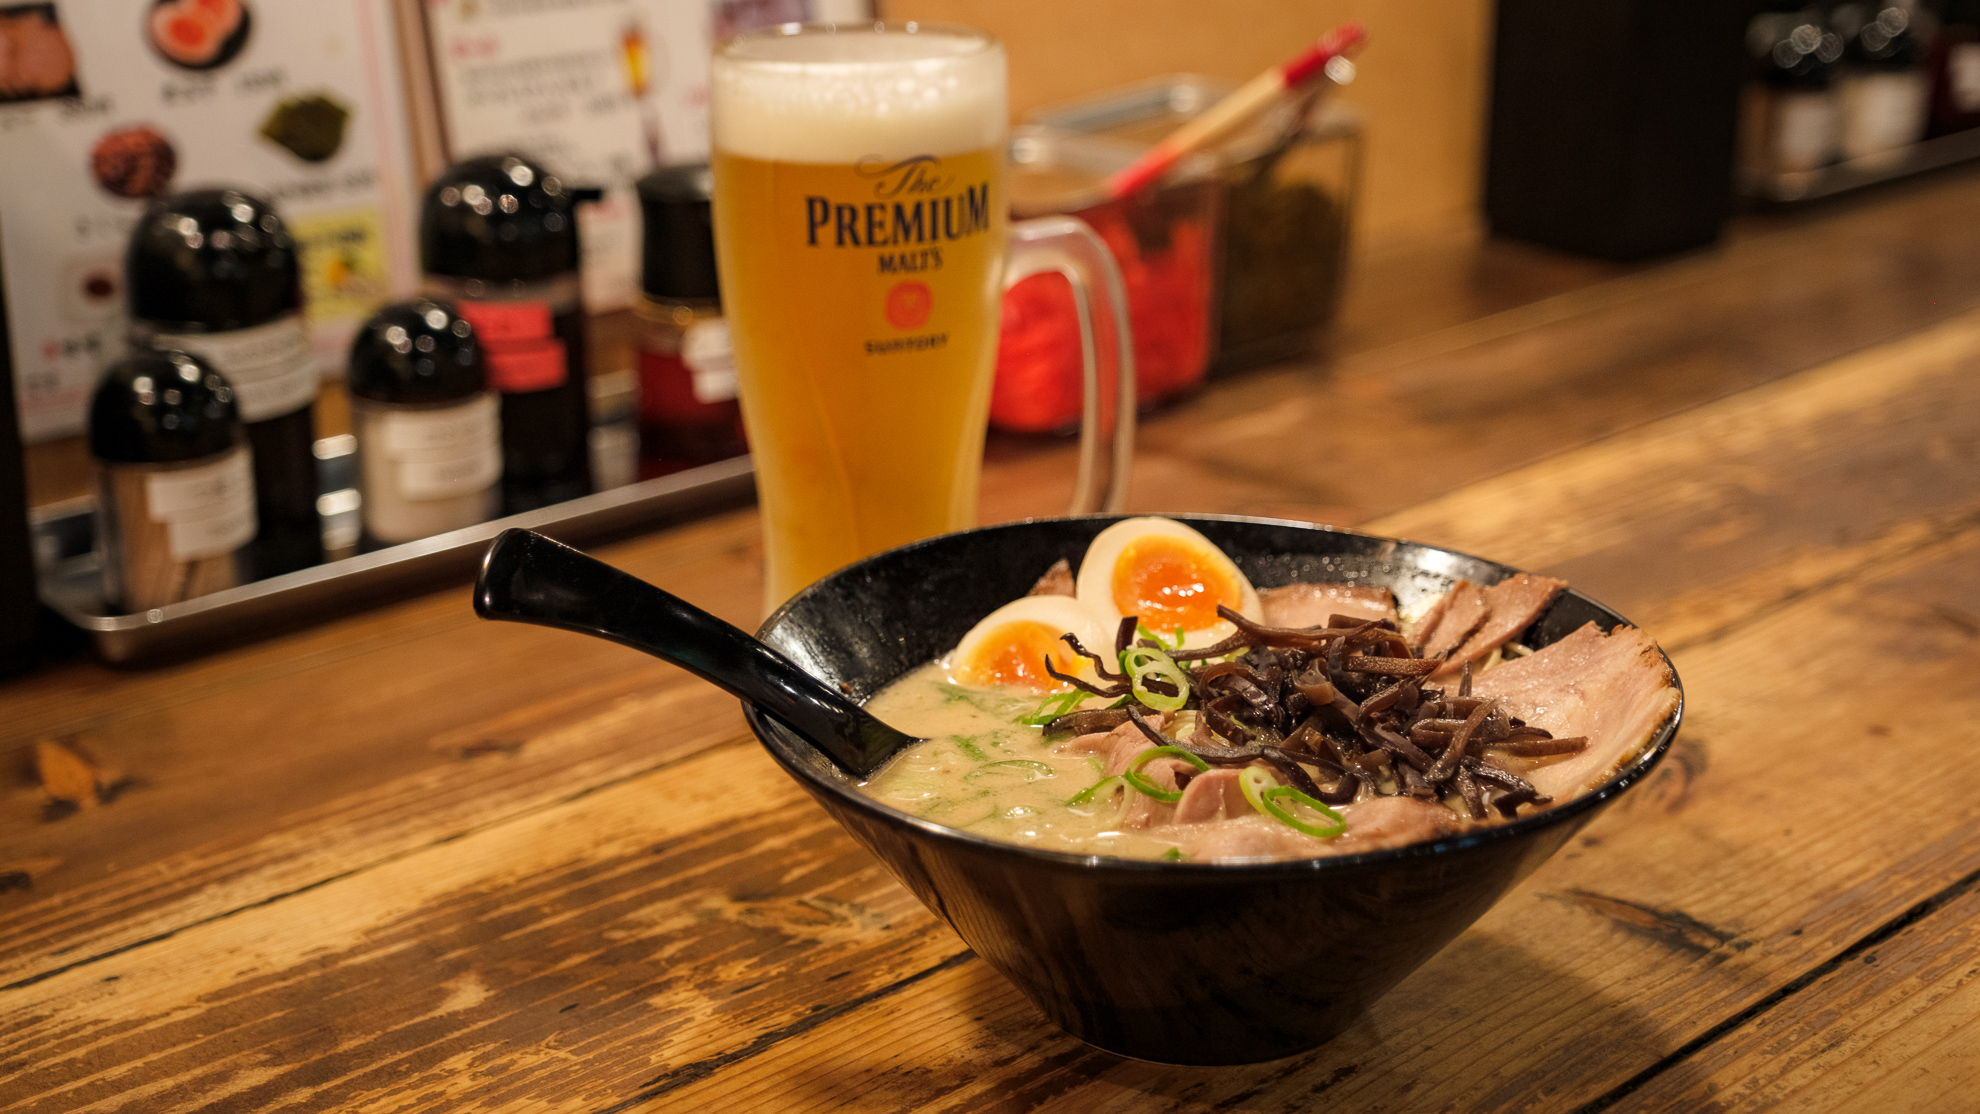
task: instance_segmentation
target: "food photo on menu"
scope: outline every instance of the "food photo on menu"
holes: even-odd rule
[[[1965,1111],[1976,1079],[1980,776],[1957,759],[1980,688],[1980,0],[1827,0],[1739,5],[1457,0],[1441,5],[855,0],[0,0],[0,762],[0,1111],[1370,1111]]]

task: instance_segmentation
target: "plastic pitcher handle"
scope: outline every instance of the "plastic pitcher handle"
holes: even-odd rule
[[[1102,239],[1084,222],[1071,216],[1051,216],[1013,223],[1010,227],[1010,248],[1005,275],[1005,290],[1033,274],[1056,273],[1065,276],[1071,285],[1080,331],[1083,377],[1083,398],[1080,451],[1071,514],[1124,511],[1133,457],[1136,408],[1134,357],[1125,287],[1118,268]],[[1103,492],[1099,472],[1101,441],[1111,425],[1111,454]],[[1110,352],[1097,342],[1098,335],[1110,325],[1114,339]],[[1113,398],[1106,397],[1111,382]]]

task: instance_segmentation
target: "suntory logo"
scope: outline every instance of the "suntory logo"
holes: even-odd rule
[[[855,168],[859,177],[871,183],[870,197],[850,202],[819,195],[806,196],[807,246],[911,249],[882,253],[877,264],[880,273],[914,273],[938,269],[943,265],[939,245],[991,230],[990,188],[988,180],[958,188],[953,174],[944,169],[941,159],[928,154],[892,162],[876,159],[864,161]]]

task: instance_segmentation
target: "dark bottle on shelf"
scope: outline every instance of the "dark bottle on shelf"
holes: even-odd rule
[[[218,370],[232,387],[252,450],[258,533],[249,548],[246,576],[259,579],[315,565],[323,560],[314,441],[314,401],[320,383],[302,320],[302,292],[296,248],[285,226],[268,204],[234,189],[208,189],[175,194],[147,211],[135,229],[125,261],[134,343],[141,347],[194,353]]]
[[[476,524],[493,517],[500,498],[501,446],[497,396],[488,391],[481,350],[470,324],[447,303],[422,300],[386,306],[371,318],[354,338],[347,373],[357,445],[362,518],[366,540],[373,546],[410,541]]]
[[[705,164],[668,167],[653,172],[637,181],[644,226],[642,296],[636,304],[641,475],[659,475],[736,456],[746,452],[739,409],[734,358],[720,302],[711,222],[709,169]]]
[[[1927,67],[1931,89],[1931,103],[1928,136],[1935,138],[1980,126],[1980,0],[1949,0],[1944,9],[1939,31],[1934,39]]]
[[[1832,24],[1847,44],[1837,90],[1840,111],[1839,152],[1842,159],[1868,166],[1892,165],[1903,158],[1906,149],[1923,138],[1927,122],[1929,90],[1919,12],[1907,3],[1880,2],[1840,5],[1831,15]]]
[[[257,534],[252,456],[231,386],[221,374],[198,356],[176,351],[139,351],[109,368],[93,393],[87,436],[97,475],[99,507],[97,543],[102,565],[105,603],[120,611],[146,611],[236,586],[245,579],[240,560]]]
[[[1834,83],[1837,65],[1844,52],[1844,40],[1831,29],[1819,9],[1799,9],[1795,3],[1773,3],[1750,22],[1746,41],[1754,66],[1754,80],[1746,92],[1742,124],[1742,174],[1757,186],[1780,175],[1808,174],[1834,160],[1838,143],[1839,110]]]
[[[421,216],[421,250],[428,294],[451,302],[472,325],[482,348],[489,385],[499,393],[503,451],[502,510],[505,514],[534,509],[591,492],[586,371],[586,326],[579,292],[579,245],[575,211],[576,191],[525,158],[506,155],[469,159],[450,168],[427,190]]]

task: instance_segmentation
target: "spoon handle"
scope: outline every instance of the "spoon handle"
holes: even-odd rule
[[[732,625],[656,587],[563,544],[528,530],[507,529],[496,538],[485,556],[475,591],[475,611],[483,619],[529,623],[605,638],[671,662],[760,708],[817,746],[838,765],[857,776],[869,775],[911,737],[887,726],[771,648]]]

